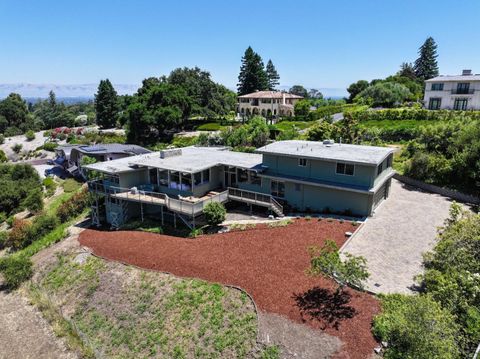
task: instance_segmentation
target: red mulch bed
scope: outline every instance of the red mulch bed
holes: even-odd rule
[[[304,273],[309,265],[308,247],[314,245],[321,246],[326,239],[334,240],[340,247],[346,240],[344,233],[348,231],[354,232],[356,228],[349,222],[311,220],[297,220],[285,227],[270,228],[264,225],[258,225],[255,229],[203,236],[193,239],[188,239],[142,232],[130,231],[111,232],[91,230],[82,231],[79,243],[90,248],[99,256],[128,263],[142,267],[167,272],[183,277],[195,277],[210,281],[239,286],[251,294],[260,310],[284,315],[292,320],[310,325],[340,338],[344,344],[341,352],[335,356],[339,358],[366,358],[370,356],[376,343],[371,333],[371,319],[379,310],[379,303],[372,295],[351,290],[347,291],[349,298],[333,297],[335,286],[331,280],[321,277],[312,278]]]

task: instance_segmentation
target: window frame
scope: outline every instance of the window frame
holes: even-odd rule
[[[273,197],[281,198],[285,198],[285,181],[271,180],[270,187],[270,192]],[[280,183],[283,187],[283,192],[282,190],[280,193],[279,188]]]
[[[355,164],[350,163],[341,161],[337,161],[336,164],[336,172],[335,170],[336,175],[351,176],[355,176]],[[347,173],[347,166],[352,166],[352,173]],[[338,172],[339,168],[339,166],[343,165],[343,171]]]
[[[443,91],[444,87],[444,83],[432,83],[431,87],[431,91]]]
[[[298,163],[297,163],[299,167],[307,167],[307,159],[302,157],[303,158],[298,158]],[[304,164],[301,163],[304,162]]]
[[[429,102],[428,109],[431,110],[438,110],[441,108],[442,98],[436,97],[431,97],[433,98],[429,98]],[[437,106],[434,107],[433,104],[434,102]]]

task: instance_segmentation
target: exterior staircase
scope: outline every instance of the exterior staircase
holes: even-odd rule
[[[259,206],[266,207],[276,214],[279,218],[284,216],[283,207],[275,198],[270,195],[252,191],[229,187],[228,190],[228,199],[245,203]]]

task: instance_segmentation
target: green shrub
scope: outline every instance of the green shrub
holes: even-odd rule
[[[194,238],[203,234],[203,229],[201,228],[195,228],[191,230],[189,234],[189,237]]]
[[[36,189],[29,194],[24,201],[23,204],[28,210],[34,213],[36,213],[43,209],[44,204],[43,199],[43,193],[40,189]]]
[[[51,197],[55,192],[57,185],[54,179],[50,177],[48,177],[43,180],[43,184],[46,190],[48,198],[49,197]]]
[[[1,163],[8,162],[8,159],[4,151],[2,150],[0,150],[0,161]]]
[[[35,139],[35,134],[33,130],[28,130],[25,134],[25,136],[27,140],[27,141],[31,141]]]
[[[57,211],[57,215],[60,221],[65,222],[70,219],[82,213],[83,210],[89,205],[90,201],[90,197],[87,189],[85,188],[78,193],[71,197],[71,198],[60,205]]]
[[[63,182],[62,186],[65,192],[68,193],[74,192],[79,189],[80,185],[81,184],[74,179],[70,178]]]
[[[23,132],[18,127],[12,126],[7,128],[6,129],[4,132],[4,136],[7,137],[17,136],[22,134]]]
[[[31,232],[30,233],[31,222],[27,220],[21,219],[14,219],[12,226],[12,228],[9,232],[5,243],[7,247],[14,249],[18,249],[22,248],[23,243],[26,242]]]
[[[59,145],[55,142],[46,142],[42,147],[43,150],[51,152],[55,152],[54,151],[58,146]]]
[[[3,275],[5,282],[6,286],[10,289],[15,289],[22,283],[27,280],[32,276],[33,272],[32,265],[32,261],[26,256],[21,256],[12,255],[0,259],[0,271]]]
[[[0,250],[4,248],[5,248],[8,235],[9,234],[5,231],[0,231]]]
[[[17,154],[20,153],[21,149],[22,151],[23,146],[22,144],[16,143],[10,148]]]
[[[206,205],[203,211],[206,220],[208,224],[213,226],[218,225],[224,221],[226,217],[226,210],[223,204],[218,202],[211,202]]]
[[[454,317],[446,310],[441,308],[439,304],[426,295],[409,295],[393,294],[382,297],[382,313],[374,318],[373,333],[379,339],[388,343],[384,356],[386,358],[445,359],[459,358],[459,352],[456,340],[458,333],[458,328],[454,321]]]

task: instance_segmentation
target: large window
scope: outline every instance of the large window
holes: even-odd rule
[[[250,183],[256,185],[261,185],[261,179],[255,171],[250,171]]]
[[[457,86],[457,94],[468,94],[469,92],[470,83],[458,83]]]
[[[243,183],[248,182],[248,174],[247,170],[243,169],[238,169],[238,182],[239,182]]]
[[[469,99],[463,98],[457,98],[459,99],[455,99],[454,104],[454,110],[459,110],[464,111],[462,110],[467,110],[468,100]]]
[[[441,105],[441,98],[430,98],[429,103],[429,107],[427,107],[431,110],[436,110],[440,109]]]
[[[443,91],[444,84],[442,83],[433,83],[431,86],[431,90],[434,91]]]
[[[202,171],[203,178],[202,183],[208,183],[210,180],[210,169],[205,169],[207,170]]]
[[[337,174],[353,176],[354,174],[354,166],[355,165],[342,162],[337,162],[336,168],[336,172]]]
[[[202,173],[200,172],[196,172],[198,173],[194,173],[194,185],[197,186],[201,184],[202,182]]]
[[[190,191],[192,187],[192,177],[190,173],[182,173],[181,181],[181,185],[180,189],[183,191]]]
[[[285,184],[286,183],[273,180],[271,182],[271,195],[275,197],[277,197],[284,198],[285,194]]]

